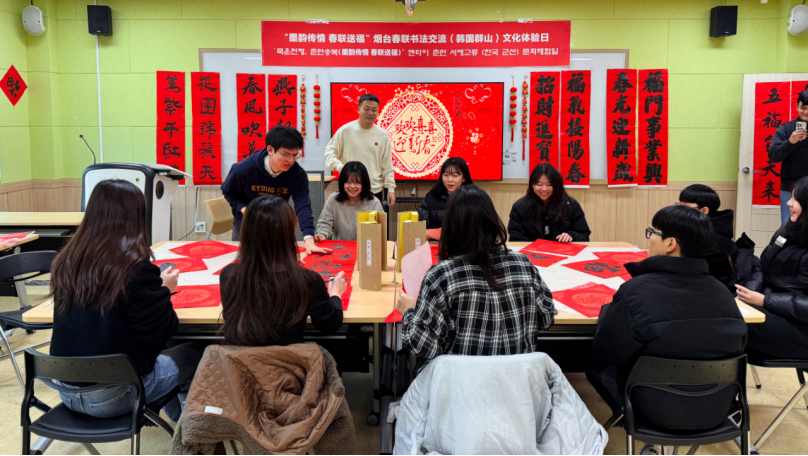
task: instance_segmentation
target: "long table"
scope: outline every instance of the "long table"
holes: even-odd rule
[[[81,222],[84,216],[84,212],[0,212],[0,233],[30,232],[34,230],[38,238],[22,246],[21,251],[52,250],[60,251]]]

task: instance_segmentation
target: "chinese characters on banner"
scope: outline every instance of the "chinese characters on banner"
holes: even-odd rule
[[[565,187],[572,188],[588,188],[590,181],[590,164],[589,143],[590,123],[591,73],[588,69],[583,71],[563,71],[561,75],[560,154],[560,171],[564,180]]]
[[[540,163],[550,163],[554,168],[559,169],[559,114],[561,102],[560,98],[561,72],[534,72],[530,74],[531,118],[531,128],[527,131],[530,138],[530,153],[528,175]]]
[[[668,69],[658,70],[640,70],[638,82],[640,88],[638,104],[639,118],[638,130],[639,176],[639,185],[649,187],[663,187],[667,185],[668,175]]]
[[[757,83],[755,87],[754,136],[753,192],[752,204],[760,206],[780,206],[779,182],[780,170],[780,163],[770,163],[768,153],[774,135],[778,127],[790,117],[791,113],[788,94],[790,93],[791,83],[787,82],[775,82]]]
[[[266,107],[266,74],[244,74],[238,73],[236,77],[236,90],[238,127],[237,158],[239,162],[264,148],[265,141],[264,136],[267,131],[266,124],[267,120]]]
[[[635,136],[636,126],[637,71],[624,69],[608,69],[606,85],[606,125],[607,179],[609,187],[625,187],[637,185]]]
[[[195,185],[214,185],[222,183],[221,162],[221,139],[220,82],[219,73],[203,72],[192,72],[191,77],[193,127],[192,131],[193,145],[193,180]]]
[[[268,129],[278,126],[284,126],[293,128],[297,128],[297,108],[298,98],[297,75],[268,75],[268,102],[267,106],[268,116]]]
[[[19,73],[12,64],[9,69],[4,75],[0,84],[0,88],[7,97],[14,107],[20,99],[27,88],[26,84]]]
[[[797,108],[798,97],[800,92],[808,89],[808,81],[791,81],[791,101],[790,99],[791,113],[789,120],[797,119],[798,115]]]
[[[566,66],[570,64],[570,21],[487,22],[397,23],[363,23],[360,31],[354,22],[309,23],[296,21],[262,21],[262,65],[268,66],[361,67],[507,67]]]
[[[186,128],[185,106],[186,102],[185,73],[179,72],[157,71],[156,76],[156,104],[157,110],[156,153],[157,163],[175,168],[181,171],[185,171]],[[186,180],[182,179],[179,185],[184,185]]]

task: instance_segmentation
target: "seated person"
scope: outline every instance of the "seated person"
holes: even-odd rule
[[[711,187],[701,184],[693,184],[682,190],[679,196],[679,203],[696,209],[710,217],[715,233],[710,251],[704,258],[708,262],[709,273],[725,285],[734,294],[737,277],[735,267],[739,252],[738,248],[733,240],[734,211],[730,209],[718,211],[721,204],[719,196]]]
[[[536,333],[549,327],[554,321],[554,305],[551,293],[542,281],[539,272],[523,254],[511,251],[505,246],[506,230],[495,210],[491,199],[485,191],[473,185],[459,187],[448,202],[438,255],[440,262],[429,269],[423,280],[417,301],[403,292],[399,293],[396,307],[403,315],[403,328],[402,339],[404,346],[418,357],[431,359],[442,354],[481,355],[503,355],[529,353],[539,351]]]
[[[182,392],[164,407],[167,417],[176,423],[182,411],[182,404],[202,355],[192,344],[181,344],[165,350],[165,344],[175,335],[179,322],[171,302],[171,294],[177,287],[179,270],[162,271],[151,262],[153,254],[148,243],[145,196],[134,184],[122,180],[105,180],[96,185],[91,194],[84,217],[75,234],[54,261],[51,270],[51,291],[54,302],[54,320],[50,354],[63,357],[127,354],[143,383],[146,403],[150,403],[163,397],[178,385],[183,385]],[[135,386],[119,385],[78,393],[59,392],[61,399],[70,410],[101,418],[108,418],[132,413],[136,392]],[[92,386],[84,384],[59,384],[66,388]]]
[[[473,185],[468,166],[464,159],[459,157],[451,157],[444,162],[440,171],[440,178],[423,199],[418,209],[419,217],[419,221],[426,221],[426,229],[436,229],[442,227],[444,213],[449,195],[462,186],[467,185]]]
[[[551,240],[562,242],[587,242],[591,233],[580,204],[566,193],[561,175],[550,163],[541,163],[535,167],[530,176],[529,185],[526,195],[514,203],[509,217],[508,232],[511,242],[521,241],[532,242],[538,239]]]
[[[615,414],[623,412],[623,393],[627,379],[636,361],[642,356],[689,360],[705,360],[722,359],[742,354],[746,343],[747,331],[742,315],[731,293],[709,273],[707,263],[702,257],[710,248],[713,232],[709,218],[696,210],[682,206],[669,206],[658,211],[645,235],[650,239],[649,258],[637,263],[627,263],[626,268],[633,278],[620,286],[611,303],[602,307],[593,344],[594,368],[587,373],[587,378]],[[690,430],[712,429],[726,419],[737,391],[728,388],[706,397],[687,398],[648,388],[637,388],[633,394],[632,401],[635,416],[647,423],[667,429]]]
[[[808,211],[808,177],[802,177],[794,184],[791,199],[787,202],[791,218],[775,234],[761,255],[760,263],[750,281],[743,286],[737,285],[739,299],[754,306],[759,311],[765,314],[765,323],[748,324],[749,337],[747,352],[750,356],[771,359],[808,359]]]
[[[223,269],[220,276],[223,325],[221,331],[226,345],[260,346],[303,343],[304,327],[309,316],[315,328],[326,333],[335,333],[343,322],[341,295],[348,288],[341,272],[327,287],[322,277],[315,272],[304,268],[299,262],[295,232],[296,217],[293,209],[280,197],[262,196],[252,200],[246,209],[241,227],[239,249],[236,261]]]
[[[338,240],[357,241],[357,213],[363,211],[383,211],[382,204],[370,190],[370,180],[366,167],[361,163],[354,160],[345,164],[340,172],[338,182],[339,190],[329,196],[326,201],[317,224],[315,242],[326,240]]]

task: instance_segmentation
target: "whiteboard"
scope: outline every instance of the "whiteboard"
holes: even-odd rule
[[[298,74],[298,85],[304,75],[307,90],[305,156],[298,161],[304,169],[314,171],[324,170],[324,150],[330,139],[331,124],[330,83],[401,83],[500,82],[504,83],[503,136],[503,178],[527,178],[529,174],[529,151],[522,162],[521,126],[517,124],[513,144],[510,140],[508,98],[513,76],[520,94],[522,81],[532,71],[591,70],[591,74],[590,179],[606,179],[606,69],[628,67],[628,50],[593,51],[572,51],[570,67],[456,68],[351,68],[277,67],[261,65],[261,53],[230,50],[208,50],[202,52],[202,71],[220,73],[222,120],[222,162],[224,172],[229,172],[231,165],[237,161],[237,132],[236,73],[271,74]],[[315,139],[315,130],[313,98],[315,75],[319,75],[321,110],[320,139]]]

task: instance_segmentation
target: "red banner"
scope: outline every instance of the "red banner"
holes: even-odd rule
[[[570,64],[570,21],[492,22],[433,22],[427,23],[371,22],[364,23],[346,22],[310,23],[299,21],[262,21],[262,61],[264,66],[349,67],[509,67],[566,66]]]
[[[185,111],[186,97],[184,72],[177,72],[157,71],[156,76],[156,103],[157,115],[156,138],[156,163],[169,166],[185,172],[185,151],[186,147],[185,128],[186,124]],[[179,185],[184,185],[186,180],[182,179]]]
[[[791,113],[789,120],[792,120],[798,117],[797,106],[799,92],[803,91],[808,90],[808,81],[801,80],[799,81],[791,81],[791,95],[790,99]]]
[[[278,126],[285,126],[293,128],[297,128],[297,116],[298,96],[297,75],[268,75],[267,91],[268,95],[268,102],[267,106],[268,116],[268,129]]]
[[[639,114],[638,136],[639,166],[639,185],[647,187],[663,187],[668,185],[668,147],[669,141],[668,122],[668,69],[659,70],[640,70],[638,83],[640,87],[638,108]]]
[[[789,97],[785,94],[790,94],[791,82],[760,82],[755,84],[754,138],[753,149],[754,153],[753,176],[753,191],[752,204],[762,206],[780,206],[780,187],[779,183],[780,169],[781,163],[771,163],[768,158],[768,151],[777,128],[790,117]]]
[[[559,114],[561,102],[560,95],[561,76],[560,72],[532,72],[530,82],[532,126],[533,134],[532,133],[528,175],[540,163],[549,163],[559,170]]]
[[[239,73],[236,78],[237,118],[238,125],[237,158],[239,162],[264,147],[264,136],[267,131],[266,124],[267,120],[266,105],[266,74],[243,74]]]
[[[637,71],[624,69],[608,69],[606,84],[606,134],[607,156],[607,181],[609,187],[628,187],[637,185],[636,158],[636,110],[637,88]]]
[[[590,154],[589,150],[591,83],[591,73],[588,69],[584,71],[563,71],[561,75],[561,82],[560,145],[561,156],[560,161],[560,171],[564,180],[565,187],[572,188],[588,188],[590,181]]]
[[[195,185],[218,185],[222,184],[221,155],[221,141],[220,82],[219,73],[203,72],[192,72],[191,77],[193,127],[192,131],[193,145],[193,180]]]

